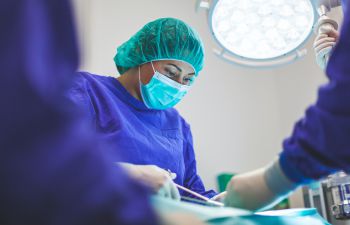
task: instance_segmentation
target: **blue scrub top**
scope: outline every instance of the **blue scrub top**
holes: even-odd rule
[[[103,76],[94,75],[86,72],[82,72],[77,75],[74,88],[67,95],[76,103],[83,106],[101,138],[111,146],[112,161],[116,161],[120,158],[125,162],[142,165],[152,164],[177,174],[175,182],[210,198],[216,194],[213,190],[206,191],[200,178],[197,174],[196,163],[191,132],[190,127],[180,115],[176,109],[172,108],[165,110],[155,110],[147,108],[143,102],[138,100],[131,95],[129,93],[116,78]],[[180,193],[185,196],[194,197],[185,193]]]

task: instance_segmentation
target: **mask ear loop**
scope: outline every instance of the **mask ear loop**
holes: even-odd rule
[[[144,85],[141,81],[140,77],[141,75],[140,76],[141,72],[140,73],[141,69],[141,65],[139,65],[138,67],[139,81],[140,88],[142,84],[143,85]],[[155,71],[152,61],[151,62],[152,68],[155,74]]]
[[[141,86],[142,82],[141,84],[140,73],[140,64],[138,67],[138,74],[139,82],[139,86]]]
[[[153,71],[154,76],[157,77],[159,76],[159,72],[155,70],[153,63],[153,61],[150,61]]]
[[[142,87],[143,83],[141,81],[140,76],[141,72],[141,68],[139,67],[141,67],[139,64],[138,68],[139,86],[141,97],[143,102],[146,106],[147,108],[151,108],[148,106],[147,105],[145,101],[144,102],[144,97],[142,91]]]
[[[154,73],[157,71],[154,69],[153,62],[151,61],[152,68]]]

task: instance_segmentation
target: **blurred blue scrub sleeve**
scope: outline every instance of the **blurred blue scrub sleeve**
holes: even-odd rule
[[[347,4],[348,0],[341,0],[342,5],[343,13],[346,14],[346,11],[348,7],[347,8]]]
[[[36,225],[105,224],[157,224],[156,217],[149,204],[148,191],[128,178],[120,169],[111,165],[107,154],[100,149],[109,147],[100,145],[89,132],[81,117],[78,108],[64,97],[64,91],[70,87],[78,62],[77,46],[69,1],[65,0],[50,1],[44,0],[1,0],[0,5],[0,67],[1,71],[0,82],[0,189],[0,224]]]
[[[67,94],[70,99],[83,108],[90,119],[90,123],[94,126],[101,139],[109,145],[109,154],[113,155],[112,161],[117,162],[119,156],[123,162],[141,165],[154,165],[177,174],[175,182],[207,197],[211,197],[217,194],[213,191],[206,191],[204,187],[203,183],[197,173],[196,161],[193,146],[193,142],[190,127],[174,108],[163,110],[159,110],[149,109],[143,102],[138,100],[131,95],[116,78],[103,76],[94,75],[86,72],[81,72],[76,77],[74,86]],[[186,193],[180,192],[184,196],[194,197]]]
[[[283,145],[284,149],[280,156],[280,160],[281,168],[290,179],[297,183],[306,183],[312,180],[322,178],[339,170],[350,172],[350,11],[347,11],[345,15],[339,41],[336,45],[328,64],[327,71],[329,82],[320,88],[318,94],[318,99],[315,105],[308,108],[306,112],[305,117],[296,124],[292,136],[284,141]],[[347,8],[349,8],[350,1],[347,1]]]

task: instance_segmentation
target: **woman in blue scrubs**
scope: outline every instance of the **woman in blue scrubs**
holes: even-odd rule
[[[75,102],[83,106],[101,138],[108,143],[112,150],[111,154],[115,156],[111,161],[120,163],[133,177],[151,187],[155,192],[176,199],[180,197],[174,182],[209,198],[215,195],[215,191],[206,191],[200,178],[197,174],[196,163],[190,127],[174,107],[189,91],[203,66],[204,52],[202,42],[196,32],[188,25],[178,19],[170,18],[162,18],[147,24],[132,37],[118,48],[114,61],[121,76],[117,78],[94,75],[86,72],[79,73],[75,82],[75,86],[69,93],[69,97]],[[118,162],[117,157],[123,160]],[[184,192],[180,195],[189,195]],[[170,173],[174,175],[171,179]]]

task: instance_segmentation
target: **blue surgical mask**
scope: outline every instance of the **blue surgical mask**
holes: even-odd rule
[[[145,105],[149,108],[154,109],[161,110],[173,107],[186,95],[190,87],[191,86],[183,85],[154,70],[153,64],[151,61],[154,72],[154,74],[149,83],[145,85],[140,81],[139,81],[141,94]],[[139,68],[139,78],[140,80],[140,66]]]

